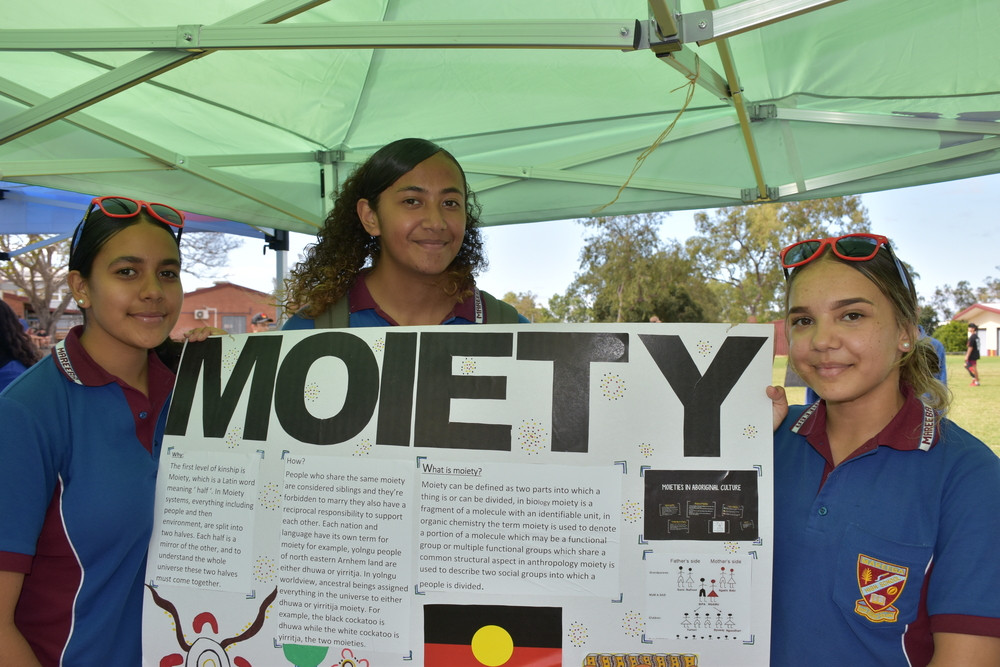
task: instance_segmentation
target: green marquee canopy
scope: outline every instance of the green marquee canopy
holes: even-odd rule
[[[173,204],[198,214],[244,222],[260,228],[315,232],[339,180],[383,143],[417,135],[439,142],[460,159],[492,225],[625,213],[705,208],[859,193],[1000,172],[1000,2],[993,0],[492,0],[132,0],[4,0],[0,37],[0,180],[90,194],[121,194]]]

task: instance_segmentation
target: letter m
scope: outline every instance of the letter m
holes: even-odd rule
[[[202,416],[204,437],[224,438],[230,422],[248,381],[252,377],[242,438],[249,440],[265,440],[267,436],[275,378],[282,336],[248,336],[223,390],[222,385],[222,339],[217,337],[186,345],[177,377],[165,431],[167,435],[185,435],[201,378]]]

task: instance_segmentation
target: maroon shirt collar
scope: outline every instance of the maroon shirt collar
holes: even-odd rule
[[[378,315],[394,326],[398,325],[391,317],[382,310],[372,296],[366,284],[366,280],[369,270],[360,272],[348,293],[349,312],[353,313],[361,310],[374,309]],[[480,299],[478,288],[474,288],[473,298],[468,298],[456,304],[451,313],[441,321],[446,322],[456,317],[464,319],[470,322],[476,322],[476,304]]]
[[[79,325],[72,328],[64,340],[58,342],[54,347],[52,353],[58,369],[70,381],[85,386],[101,386],[115,382],[125,388],[134,389],[129,385],[110,373],[96,362],[85,350],[80,340],[84,327]],[[175,376],[160,360],[152,349],[149,353],[149,390],[151,400],[156,403],[156,397],[166,396],[172,388]]]
[[[915,396],[912,388],[907,385],[900,385],[904,398],[904,404],[895,416],[881,431],[851,454],[847,460],[882,446],[886,446],[900,451],[927,450],[937,444],[939,437],[935,412]],[[807,408],[799,419],[791,428],[792,432],[802,435],[828,462],[832,459],[829,442],[826,433],[826,402],[821,400]]]
[[[136,437],[145,449],[152,454],[156,445],[155,432],[159,417],[172,391],[175,375],[162,362],[153,350],[148,351],[148,396],[131,386],[102,367],[87,353],[79,339],[84,326],[77,326],[72,329],[64,340],[57,343],[52,352],[57,368],[70,381],[83,386],[93,387],[104,386],[114,383],[120,386],[134,420]]]

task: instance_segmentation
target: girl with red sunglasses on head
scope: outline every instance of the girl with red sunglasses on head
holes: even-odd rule
[[[52,354],[23,373],[0,396],[0,517],[0,665],[134,667],[141,663],[141,612],[146,551],[153,524],[153,501],[158,458],[173,375],[153,350],[164,344],[179,315],[183,297],[178,239],[184,216],[170,207],[117,197],[95,199],[72,240],[68,284],[86,321],[55,346]],[[206,331],[192,332],[193,340],[204,339]]]
[[[789,343],[789,364],[822,399],[811,405],[788,408],[782,388],[768,387],[775,409],[775,548],[772,608],[771,664],[775,667],[836,664],[913,667],[927,665],[998,666],[1000,658],[1000,460],[988,447],[945,417],[951,394],[933,375],[937,352],[918,333],[916,295],[911,278],[882,235],[852,234],[841,237],[803,242],[785,248],[781,256],[787,279],[785,328]]]

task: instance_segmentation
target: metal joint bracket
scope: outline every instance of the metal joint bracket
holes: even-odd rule
[[[650,44],[650,48],[657,57],[664,57],[681,50],[684,46],[679,39],[671,39],[665,41],[653,43]]]
[[[677,35],[664,36],[660,32],[660,28],[655,20],[651,19],[644,23],[637,21],[637,33],[641,29],[642,37],[637,36],[633,41],[636,50],[648,48],[657,56],[662,56],[683,49],[683,44]]]
[[[777,104],[752,104],[749,109],[749,116],[751,121],[756,122],[773,119],[777,118]]]
[[[201,33],[203,26],[200,24],[190,24],[186,25],[177,25],[177,47],[186,50],[201,50]]]
[[[652,21],[644,22],[636,18],[632,35],[633,40],[632,45],[632,51],[644,50],[649,48],[649,34]]]
[[[760,203],[777,202],[780,196],[778,187],[765,187],[766,195],[761,196],[760,191],[755,187],[741,189],[741,200],[747,204]]]
[[[314,157],[315,161],[321,164],[330,164],[342,162],[345,155],[343,150],[324,150],[322,151],[314,151]]]
[[[666,0],[648,0],[649,15],[652,29],[651,35],[655,33],[659,39],[675,37],[678,31],[672,6],[673,2],[669,2]]]
[[[714,37],[714,17],[712,11],[701,11],[676,15],[679,21],[679,36],[684,43],[699,42]]]

